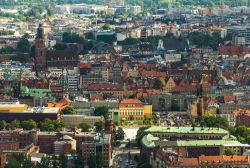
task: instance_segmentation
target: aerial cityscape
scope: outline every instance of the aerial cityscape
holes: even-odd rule
[[[0,168],[199,168],[250,168],[250,0],[0,0]]]

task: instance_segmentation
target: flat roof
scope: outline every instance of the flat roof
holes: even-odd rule
[[[194,134],[198,134],[202,133],[211,134],[228,134],[228,131],[225,130],[220,128],[216,128],[202,127],[175,127],[157,126],[152,126],[144,131],[147,133],[165,133],[180,133],[185,134],[183,133],[189,134],[187,133]]]
[[[169,146],[188,147],[194,147],[201,146],[199,147],[210,146],[217,146],[234,147],[240,146],[243,147],[250,147],[250,145],[246,144],[243,144],[236,140],[227,139],[223,140],[179,140],[175,141],[161,140],[157,137],[154,136],[150,134],[146,135],[142,138],[142,144],[149,148],[153,148],[157,146],[158,143],[161,146]]]

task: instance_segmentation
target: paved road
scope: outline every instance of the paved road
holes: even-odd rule
[[[137,164],[136,161],[132,160],[129,160],[129,151],[130,153],[134,152],[138,152],[138,149],[132,149],[118,148],[114,148],[114,152],[112,153],[114,153],[113,166],[115,168],[132,168],[136,167]]]

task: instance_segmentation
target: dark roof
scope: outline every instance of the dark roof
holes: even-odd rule
[[[69,49],[65,49],[67,50],[47,50],[46,53],[47,60],[65,60],[63,59],[70,60],[77,60],[79,59],[78,55],[77,50]]]
[[[188,45],[188,43],[186,41],[182,40],[174,39],[170,39],[172,40],[164,41],[164,46],[165,50],[175,50],[182,51],[189,48]]]

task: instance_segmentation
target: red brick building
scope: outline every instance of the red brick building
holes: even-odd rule
[[[250,110],[240,109],[235,110],[234,112],[236,116],[236,125],[244,125],[248,127],[250,127]]]
[[[40,149],[40,153],[53,154],[54,152],[54,142],[58,140],[59,139],[59,135],[55,132],[40,132],[38,135],[38,145]]]
[[[0,152],[0,168],[4,168],[6,164],[7,160],[7,155],[4,153]]]
[[[104,167],[110,167],[111,163],[111,134],[106,134],[102,135],[96,135],[92,141],[83,141],[82,144],[82,155],[86,160],[86,161],[92,156],[96,156],[96,154],[101,153],[103,156],[103,161]]]

